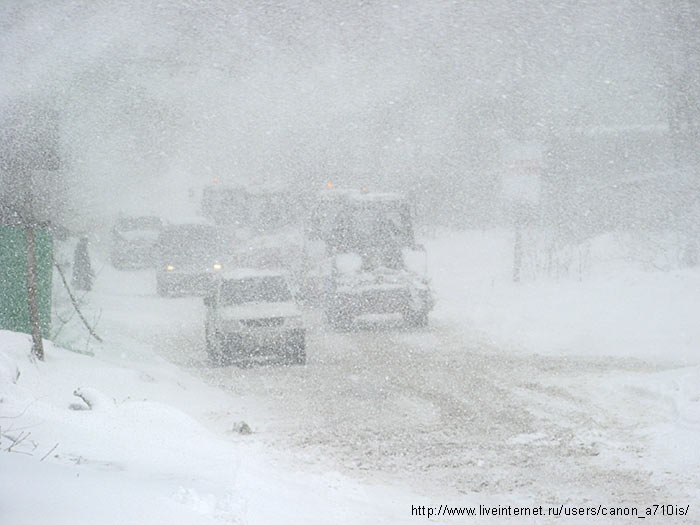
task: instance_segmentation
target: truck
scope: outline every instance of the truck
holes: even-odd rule
[[[310,213],[305,229],[306,243],[305,249],[307,271],[305,283],[306,296],[321,305],[329,324],[335,329],[347,329],[357,320],[364,316],[399,314],[409,326],[420,327],[427,326],[429,313],[434,305],[434,297],[427,274],[426,254],[424,248],[415,242],[411,207],[406,198],[399,193],[372,193],[365,190],[351,190],[331,189],[320,194]]]
[[[221,230],[226,232],[235,248],[232,260],[234,266],[265,269],[283,269],[290,273],[291,280],[295,282],[303,245],[300,216],[303,200],[287,187],[264,185],[251,185],[247,186],[218,183],[203,188],[201,210],[203,215]]]

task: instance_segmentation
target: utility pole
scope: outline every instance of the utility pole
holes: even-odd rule
[[[32,354],[39,360],[44,360],[44,353],[38,293],[36,235],[37,228],[46,220],[39,217],[43,210],[38,210],[35,202],[36,192],[49,193],[46,187],[37,188],[31,175],[37,170],[56,171],[60,166],[57,115],[41,105],[22,100],[11,106],[11,110],[3,112],[0,122],[0,170],[5,177],[1,204],[4,214],[11,216],[12,224],[24,230],[26,261],[26,297],[32,343]]]
[[[502,197],[512,221],[515,235],[513,249],[513,271],[512,276],[513,282],[520,283],[521,277],[523,254],[523,230],[532,220],[539,203],[541,182],[540,178],[543,154],[543,147],[539,140],[504,140],[501,145],[502,172],[501,176],[502,188]]]
[[[30,318],[32,341],[32,353],[38,360],[44,360],[44,352],[40,318],[38,305],[37,282],[36,273],[37,275],[35,232],[33,225],[25,225],[26,255],[27,283],[27,299]]]
[[[516,212],[515,233],[513,261],[513,282],[518,283],[520,282],[520,275],[522,264],[522,252],[523,248],[522,243],[522,222],[520,218],[520,214]]]
[[[700,139],[700,114],[698,107],[700,96],[698,67],[700,63],[697,54],[697,24],[700,20],[700,11],[696,2],[685,1],[672,4],[675,8],[670,26],[671,34],[676,36],[671,40],[672,47],[668,82],[668,113],[669,129],[677,167],[684,169],[696,165],[698,158],[698,146]]]
[[[38,360],[44,360],[44,351],[40,316],[38,304],[37,275],[36,240],[35,230],[36,226],[36,216],[32,188],[31,172],[23,173],[19,172],[18,177],[24,187],[23,189],[24,199],[22,222],[25,235],[27,303],[31,328],[32,344],[32,353]]]

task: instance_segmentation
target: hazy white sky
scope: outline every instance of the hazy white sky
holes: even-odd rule
[[[218,175],[225,180],[283,180],[303,184],[321,184],[328,179],[363,182],[385,187],[434,188],[434,179],[471,180],[470,193],[489,187],[496,160],[493,135],[513,138],[532,128],[542,133],[568,126],[652,124],[666,121],[665,87],[672,56],[678,56],[678,16],[659,2],[589,0],[552,2],[331,1],[163,2],[13,2],[6,0],[0,3],[0,96],[5,102],[21,98],[50,99],[62,109],[68,176],[81,181],[85,201],[98,208],[114,209],[114,192],[133,194],[130,205],[150,202],[155,189],[178,201],[187,201],[189,189]]]

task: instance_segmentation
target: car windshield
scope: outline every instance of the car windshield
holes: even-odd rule
[[[113,236],[129,241],[147,241],[151,243],[155,242],[162,228],[162,223],[158,217],[144,217],[122,218],[115,223],[113,231]]]
[[[245,222],[246,218],[246,214],[245,197],[243,192],[240,188],[222,187],[209,187],[204,190],[202,201],[202,206],[203,214],[211,219],[218,224],[233,224]]]
[[[200,262],[214,260],[219,254],[218,237],[215,228],[203,225],[191,225],[165,230],[158,239],[158,246],[164,262],[179,264]]]
[[[391,238],[393,242],[401,246],[412,246],[414,242],[410,207],[401,199],[379,200],[353,199],[346,201],[321,200],[312,211],[306,226],[309,235],[313,238],[324,238],[336,249],[342,251],[359,251],[366,247],[384,244],[387,238]]]
[[[278,193],[253,193],[248,195],[248,226],[252,226],[265,231],[281,228],[288,224],[291,213],[287,202],[282,194]]]
[[[230,280],[226,280],[222,283],[220,296],[221,306],[227,306],[252,302],[283,302],[292,300],[291,294],[284,278],[280,276],[273,276],[269,277],[255,277]]]
[[[153,217],[145,216],[143,217],[139,217],[123,218],[116,221],[115,228],[117,230],[123,231],[140,230],[162,230],[162,221],[157,217]]]

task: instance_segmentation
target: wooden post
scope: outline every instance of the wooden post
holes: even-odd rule
[[[37,280],[36,252],[35,247],[35,233],[34,226],[30,224],[25,226],[26,253],[27,300],[30,318],[32,341],[32,354],[39,360],[44,360],[44,352],[39,311],[38,307]]]
[[[37,188],[32,185],[31,175],[36,170],[54,171],[60,169],[59,115],[52,107],[41,100],[29,98],[19,98],[15,100],[3,100],[0,116],[0,129],[2,136],[0,142],[0,172],[9,172],[9,182],[14,188],[3,188],[3,198],[11,197],[10,208],[19,218],[25,233],[26,257],[26,281],[27,299],[33,344],[31,353],[39,360],[44,360],[44,351],[38,301],[36,246],[35,237],[37,226],[40,222],[33,200],[35,191],[43,192],[42,197],[49,195],[49,188],[44,186]]]
[[[520,275],[522,263],[522,228],[519,220],[516,224],[515,231],[514,251],[513,260],[513,281],[519,284],[520,280]]]

